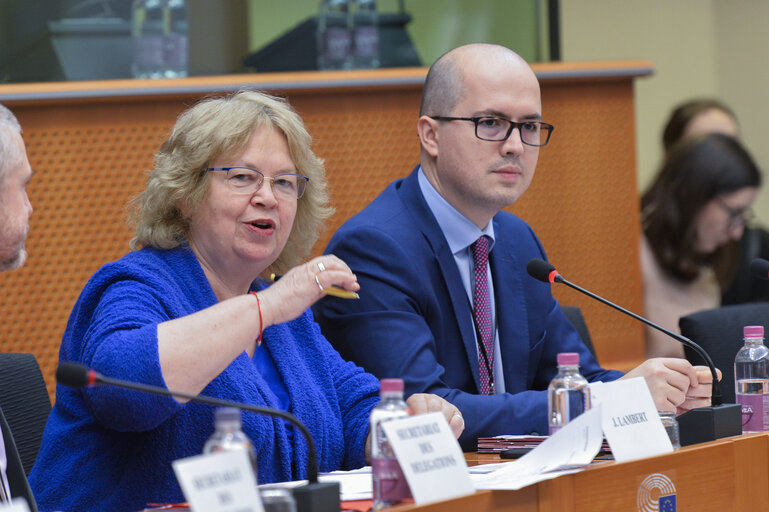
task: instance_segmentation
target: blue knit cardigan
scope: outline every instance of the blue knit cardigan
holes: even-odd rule
[[[170,463],[177,459],[199,454],[213,430],[213,407],[195,403],[180,404],[175,399],[104,386],[85,390],[58,386],[55,405],[46,427],[39,455],[29,479],[41,510],[135,511],[143,509],[146,503],[184,501]],[[101,268],[88,282],[71,313],[60,350],[60,361],[77,361],[108,376],[165,387],[158,358],[157,325],[167,320],[182,317],[215,304],[217,300],[193,252],[185,247],[165,251],[145,248]],[[378,400],[378,380],[350,362],[345,362],[321,334],[309,310],[296,320],[264,329],[264,344],[256,350],[270,350],[290,397],[290,411],[307,426],[317,446],[320,471],[355,468],[364,465],[364,446],[368,431],[368,414]],[[243,412],[243,429],[256,446],[259,483],[305,478],[307,447],[299,431],[288,434],[284,420]],[[275,408],[278,402],[265,381],[255,370],[254,363],[244,351],[200,393],[204,395]]]

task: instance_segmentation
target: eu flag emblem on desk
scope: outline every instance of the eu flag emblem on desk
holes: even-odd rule
[[[673,495],[663,496],[660,497],[658,502],[659,506],[659,512],[676,512],[677,509],[676,504],[676,496],[674,493]]]

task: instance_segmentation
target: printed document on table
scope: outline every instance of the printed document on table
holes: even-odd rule
[[[585,412],[566,425],[532,451],[515,461],[503,464],[500,468],[490,473],[471,475],[476,489],[516,490],[529,485],[565,474],[577,472],[590,463],[599,451],[603,440],[601,421],[601,409],[600,405]]]
[[[340,483],[341,501],[359,500],[372,499],[373,495],[372,484],[372,475],[370,465],[356,470],[348,471],[338,471],[319,475],[319,481],[324,482],[336,482]]]

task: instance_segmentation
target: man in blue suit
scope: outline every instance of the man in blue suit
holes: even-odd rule
[[[547,433],[546,388],[557,371],[556,355],[561,352],[579,352],[582,373],[591,381],[621,379],[622,373],[601,369],[551,296],[550,286],[527,276],[525,268],[530,258],[545,258],[545,252],[533,231],[524,221],[501,209],[514,203],[525,191],[533,178],[540,147],[547,144],[553,127],[543,122],[539,84],[529,65],[513,51],[497,45],[472,44],[448,52],[431,67],[425,83],[417,128],[421,143],[420,165],[407,177],[394,182],[366,208],[343,225],[325,250],[342,258],[356,274],[362,290],[360,301],[328,298],[316,304],[316,314],[324,333],[342,355],[380,377],[403,377],[408,392],[436,393],[459,407],[467,425],[460,441],[465,449],[474,449],[477,437],[502,434]],[[660,411],[697,407],[709,401],[710,373],[696,370],[683,359],[648,360],[627,376],[645,376]]]

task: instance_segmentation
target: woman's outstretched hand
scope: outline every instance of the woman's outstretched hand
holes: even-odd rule
[[[315,258],[301,265],[294,267],[268,288],[259,292],[260,302],[264,320],[266,326],[289,321],[295,319],[314,303],[325,295],[324,289],[331,286],[336,286],[345,290],[356,291],[360,289],[356,276],[342,260],[332,255],[324,255]]]

